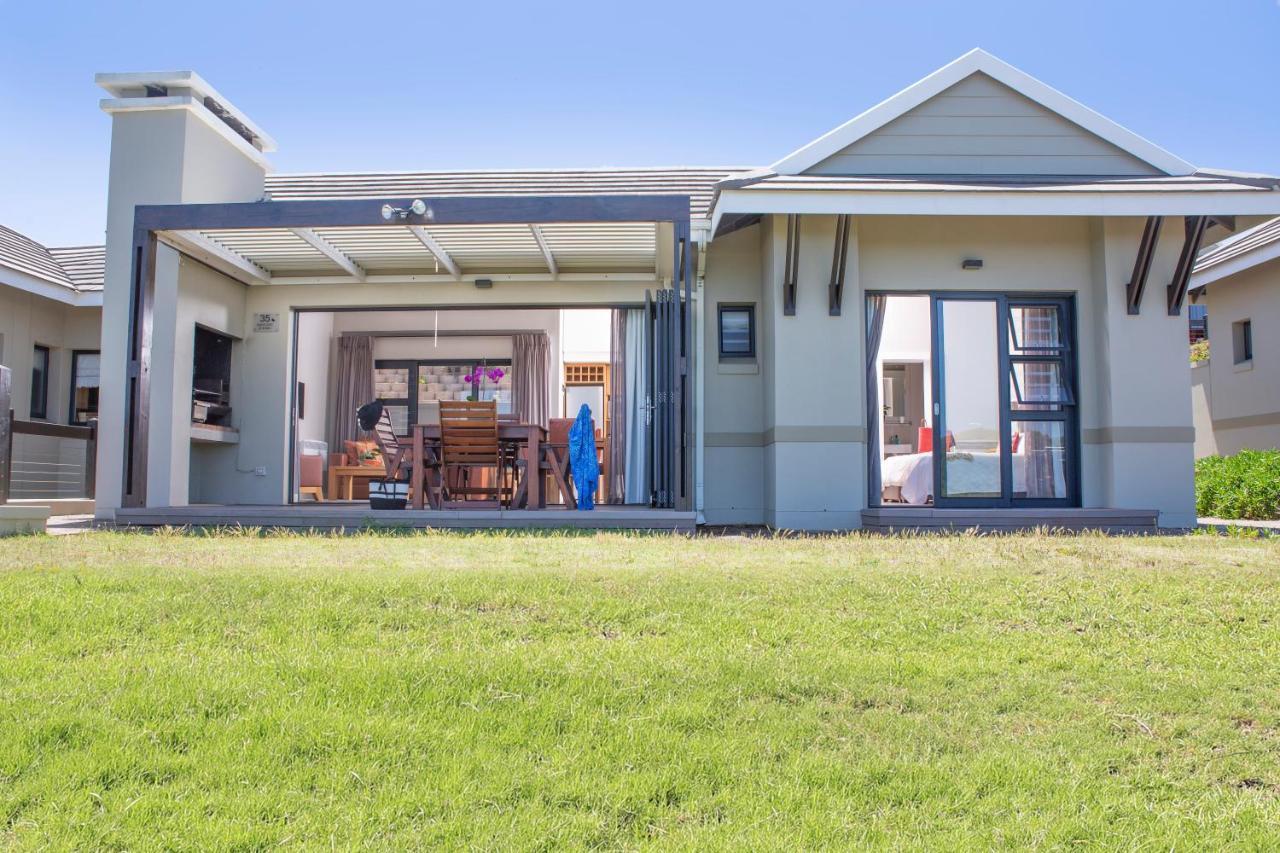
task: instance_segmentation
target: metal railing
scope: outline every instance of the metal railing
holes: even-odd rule
[[[66,498],[94,498],[96,482],[97,420],[93,419],[83,426],[15,419],[12,407],[12,385],[10,369],[0,364],[0,504],[19,498],[49,499]],[[22,442],[15,448],[15,436],[33,436],[35,440]]]

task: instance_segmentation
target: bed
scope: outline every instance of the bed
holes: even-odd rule
[[[892,496],[907,504],[925,505],[931,502],[933,487],[932,453],[917,453],[891,456],[881,462],[882,495],[885,500]],[[952,490],[958,493],[981,490],[991,483],[999,481],[1000,456],[998,452],[962,452],[953,450],[947,454],[948,462],[947,472]],[[1026,455],[1013,454],[1014,493],[1026,493]]]

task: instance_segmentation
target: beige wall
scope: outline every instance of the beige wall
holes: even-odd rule
[[[826,303],[835,221],[817,216],[803,218],[797,315],[783,317],[781,295],[785,224],[780,216],[713,242],[708,255],[705,288],[708,322],[705,344],[705,515],[709,523],[758,520],[784,527],[857,527],[866,501],[866,420],[862,357],[865,292],[870,291],[975,290],[1067,293],[1075,298],[1077,316],[1083,506],[1158,510],[1161,524],[1174,527],[1194,524],[1191,465],[1193,437],[1186,351],[1186,318],[1167,316],[1161,287],[1150,287],[1140,316],[1128,316],[1123,293],[1143,224],[1141,219],[954,217],[855,217],[842,316],[829,317]],[[758,299],[758,370],[723,373],[716,357],[714,307],[717,301],[751,301]],[[1150,274],[1153,282],[1168,280],[1181,244],[1179,226],[1169,225]],[[964,271],[962,260],[983,258],[983,270]],[[745,501],[761,497],[761,512]],[[757,493],[755,464],[762,469]]]
[[[1201,301],[1207,306],[1210,354],[1208,363],[1196,369],[1196,456],[1233,454],[1243,449],[1266,449],[1280,447],[1280,260],[1274,260],[1208,285]],[[1245,319],[1251,320],[1253,333],[1253,360],[1248,364],[1234,364],[1232,324]]]

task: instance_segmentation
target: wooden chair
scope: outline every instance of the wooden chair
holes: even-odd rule
[[[396,433],[388,411],[384,407],[371,432],[382,456],[385,478],[389,480],[411,479],[413,462],[411,446],[402,443]],[[439,494],[432,495],[433,489],[429,478],[424,488],[427,492],[427,504],[434,507],[439,506]],[[423,466],[430,470],[438,470],[439,464],[431,451],[427,448]]]
[[[555,467],[551,472],[562,495],[565,506],[572,509],[577,507],[575,489],[569,468],[569,434],[576,418],[553,418],[549,420],[547,451],[552,458],[549,463]],[[593,417],[591,424],[598,459],[600,454],[601,446],[600,437]],[[597,499],[600,499],[601,491],[597,482]],[[603,479],[605,470],[602,463],[601,474]]]
[[[444,499],[470,499],[474,497],[487,497],[505,507],[510,505],[511,491],[507,480],[502,449],[499,441],[496,405],[495,401],[440,401],[441,459]],[[492,471],[491,479],[483,475],[487,471]]]

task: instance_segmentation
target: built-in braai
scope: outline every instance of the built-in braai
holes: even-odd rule
[[[220,426],[230,426],[231,407],[230,400],[232,353],[234,342],[231,337],[196,325],[194,341],[192,399],[192,422]]]

